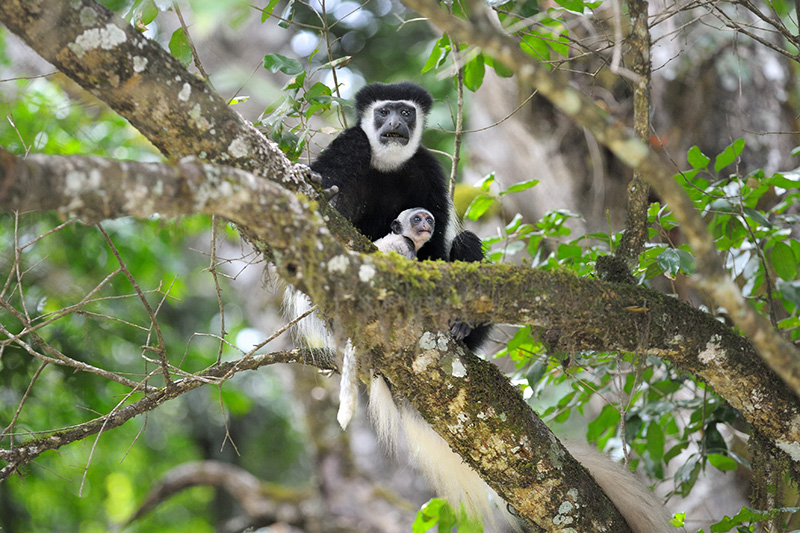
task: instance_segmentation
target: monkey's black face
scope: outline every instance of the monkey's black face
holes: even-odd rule
[[[381,143],[385,145],[396,144],[403,146],[407,145],[416,127],[416,107],[403,102],[386,102],[374,108],[373,118],[374,129],[377,133]]]

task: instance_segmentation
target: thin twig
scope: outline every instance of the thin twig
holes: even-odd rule
[[[162,374],[168,386],[171,381],[168,369],[168,363],[166,359],[165,345],[162,333],[155,314],[152,309],[143,292],[136,281],[133,277],[110,238],[101,225],[98,222],[97,226],[116,258],[123,272],[129,281],[133,286],[146,311],[150,317],[152,326],[156,333],[158,345],[158,354],[161,361]]]
[[[180,22],[181,28],[182,28],[192,55],[195,65],[203,78],[209,85],[213,86],[208,75],[204,70],[197,51],[188,30],[188,28],[185,22],[177,2],[173,2],[173,6]]]

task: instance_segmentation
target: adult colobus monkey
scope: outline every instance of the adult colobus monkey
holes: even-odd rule
[[[373,242],[386,235],[396,214],[412,208],[421,207],[431,212],[436,222],[433,235],[417,255],[420,260],[432,259],[478,261],[483,258],[480,239],[471,232],[457,232],[457,223],[444,172],[434,156],[420,144],[425,118],[432,105],[432,98],[425,89],[410,83],[368,85],[358,92],[354,101],[359,123],[339,134],[310,167],[322,176],[322,184],[324,188],[338,187],[338,194],[331,199],[332,205]],[[462,502],[470,514],[490,517],[492,513],[486,484],[404,400],[396,401],[383,377],[373,374],[370,386],[370,413],[380,438],[392,450],[403,433],[420,467],[438,493],[448,498],[456,509]],[[589,469],[635,531],[639,533],[668,533],[674,530],[667,523],[665,513],[653,495],[622,468],[587,448],[570,446],[572,454]],[[465,335],[464,341],[470,349],[479,346],[488,335],[488,326],[468,327],[457,323],[452,332]],[[344,350],[345,360],[356,361],[349,340]],[[508,515],[510,526],[519,528],[514,518]],[[295,317],[302,307],[294,305]],[[506,510],[504,503],[500,502],[500,511]]]
[[[436,222],[436,231],[417,258],[453,261],[480,261],[484,258],[480,239],[472,232],[458,232],[458,223],[449,193],[447,178],[441,166],[432,153],[420,144],[425,120],[433,102],[430,94],[420,86],[408,82],[393,84],[371,84],[360,90],[354,97],[358,123],[337,136],[310,167],[321,175],[323,188],[338,187],[338,194],[331,199],[332,205],[362,233],[374,241],[385,235],[395,216],[405,210],[419,207],[429,210]],[[457,321],[453,328],[454,336],[462,339],[470,349],[476,349],[485,341],[490,329],[486,324],[471,328]]]

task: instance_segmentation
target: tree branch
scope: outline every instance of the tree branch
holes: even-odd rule
[[[795,347],[772,328],[768,320],[761,316],[747,303],[736,285],[724,270],[713,239],[700,215],[673,175],[667,171],[669,164],[663,161],[622,124],[595,104],[585,95],[573,88],[561,72],[548,70],[541,64],[531,59],[515,44],[493,26],[485,15],[485,7],[479,2],[472,2],[470,20],[457,19],[435,5],[421,0],[403,0],[406,5],[427,17],[437,26],[460,41],[474,44],[516,72],[522,82],[530,84],[575,122],[588,130],[623,162],[639,173],[670,207],[697,259],[698,271],[693,281],[709,293],[718,306],[728,309],[734,322],[754,344],[759,354],[776,373],[796,392],[800,391],[800,358]]]
[[[12,475],[19,467],[32,461],[44,452],[57,449],[95,434],[118,427],[134,417],[154,409],[166,402],[209,383],[222,383],[241,371],[252,370],[276,363],[309,363],[302,350],[247,356],[231,362],[227,362],[191,376],[172,381],[168,387],[161,388],[148,393],[140,400],[112,411],[106,415],[94,419],[62,430],[48,432],[43,436],[28,441],[8,449],[0,447],[0,460],[8,463],[0,469],[0,482]],[[329,361],[322,359],[311,363],[324,369],[332,369]]]
[[[419,339],[424,330],[446,331],[451,319],[466,316],[473,320],[531,324],[546,331],[553,348],[566,351],[597,350],[640,351],[672,361],[677,366],[704,379],[762,434],[795,458],[800,457],[800,404],[795,394],[767,368],[748,342],[711,316],[673,298],[645,288],[576,277],[567,273],[501,264],[410,262],[398,257],[349,253],[330,236],[313,203],[305,202],[287,190],[241,171],[186,160],[176,164],[116,162],[92,157],[31,155],[24,160],[0,152],[0,209],[55,210],[91,218],[201,213],[222,215],[242,225],[253,225],[251,231],[272,244],[281,275],[304,288],[325,313],[335,316],[342,327],[362,348],[394,353]],[[399,390],[420,390],[421,384],[401,385]],[[498,398],[497,413],[508,410]],[[451,437],[454,449],[465,447]],[[380,353],[375,365],[382,370]]]

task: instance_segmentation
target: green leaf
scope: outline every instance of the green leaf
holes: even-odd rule
[[[676,249],[676,252],[679,258],[679,266],[681,270],[688,274],[693,274],[696,270],[696,260],[693,255],[689,252],[685,250],[681,249]]]
[[[607,403],[604,407],[598,417],[593,420],[588,424],[586,436],[587,440],[591,442],[596,440],[607,431],[615,428],[621,419],[620,412],[613,406]]]
[[[537,385],[545,375],[547,371],[547,363],[541,359],[537,359],[531,364],[526,373],[526,379],[529,385],[533,387]]]
[[[495,176],[492,172],[474,184],[474,188],[480,188],[482,191],[487,192],[489,191],[490,187],[495,180]]]
[[[482,194],[475,197],[467,209],[465,215],[469,219],[474,221],[479,219],[491,206],[494,203],[495,199],[487,195]]]
[[[647,449],[650,457],[653,461],[660,462],[662,461],[664,455],[665,437],[658,420],[654,420],[647,425]]]
[[[563,243],[558,246],[557,253],[557,258],[560,260],[575,258],[581,258],[583,250],[581,246],[577,245],[572,245]]]
[[[690,165],[695,169],[706,169],[711,159],[701,152],[699,148],[695,145],[690,148],[687,154],[687,158]]]
[[[514,75],[514,71],[505,66],[502,62],[496,60],[490,56],[484,56],[485,64],[493,68],[498,76],[502,78],[509,78]]]
[[[732,164],[741,153],[745,145],[745,139],[738,139],[724,149],[722,153],[717,156],[714,165],[715,172],[718,172],[728,165]]]
[[[790,281],[797,277],[797,262],[790,246],[781,241],[775,243],[770,252],[770,256],[771,262],[776,274],[783,280]]]
[[[278,26],[285,29],[290,27],[293,22],[294,12],[294,0],[289,0],[286,6],[282,12],[280,18]]]
[[[766,228],[771,228],[773,227],[772,223],[768,220],[764,214],[757,210],[746,206],[743,210],[745,214],[755,221],[760,225]]]
[[[191,50],[188,44],[188,41],[185,35],[183,28],[179,28],[174,31],[170,39],[168,46],[171,54],[183,64],[188,65],[192,60]]]
[[[438,68],[442,64],[449,54],[451,47],[448,35],[445,35],[435,42],[427,61],[421,70],[421,74],[427,72],[434,68]]]
[[[735,460],[727,456],[719,454],[707,454],[708,462],[718,469],[722,471],[732,471],[736,470],[738,466]]]
[[[800,281],[790,281],[778,280],[776,287],[783,298],[795,305],[796,310],[800,309]]]
[[[279,54],[268,54],[264,56],[263,66],[271,72],[276,73],[279,71],[285,74],[293,76],[300,74],[303,70],[302,64],[298,61]]]
[[[670,279],[674,279],[680,270],[681,262],[681,258],[676,249],[672,248],[667,248],[657,257],[656,262],[658,265]]]
[[[800,180],[796,179],[792,179],[782,174],[776,174],[765,180],[768,184],[785,189],[800,188]],[[794,177],[798,177],[797,174],[789,174]]]
[[[153,22],[153,21],[159,13],[159,9],[155,4],[153,0],[147,0],[142,4],[141,17],[141,23],[146,26]]]
[[[571,11],[578,13],[583,13],[584,7],[584,2],[581,0],[555,0],[557,4]]]
[[[539,36],[532,34],[527,34],[522,36],[522,39],[520,43],[520,47],[523,52],[537,60],[548,60],[550,57],[550,50],[545,41]]]
[[[262,13],[261,22],[265,22],[272,14],[274,9],[280,0],[270,0],[267,6],[263,9]]]
[[[477,91],[482,84],[485,73],[484,57],[483,54],[478,54],[464,65],[464,84],[466,88],[473,92]]]
[[[539,183],[539,180],[529,180],[527,181],[521,182],[513,184],[504,191],[500,193],[501,196],[506,194],[522,192],[535,186]]]

